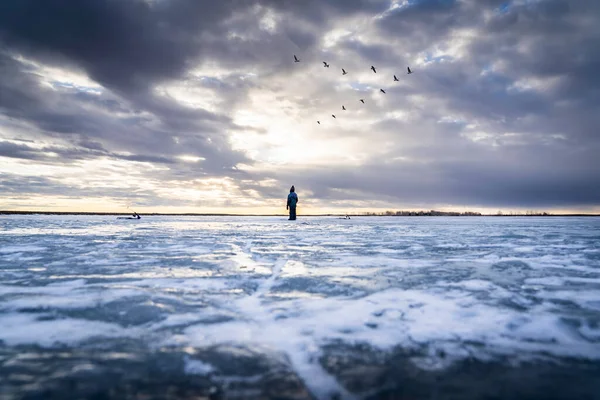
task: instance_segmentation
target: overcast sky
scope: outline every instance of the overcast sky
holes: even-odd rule
[[[128,205],[141,211],[188,212],[285,212],[285,197],[294,183],[300,198],[299,212],[346,212],[383,209],[561,210],[600,211],[600,0],[410,0],[218,0],[1,0],[0,5],[0,209],[127,211]]]

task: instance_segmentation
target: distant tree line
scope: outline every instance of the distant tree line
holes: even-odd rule
[[[499,216],[548,216],[553,215],[546,212],[533,211],[519,212],[512,212],[504,213],[500,210],[494,215]]]
[[[481,216],[482,214],[478,212],[473,212],[469,211],[465,212],[449,212],[441,211],[432,210],[428,211],[396,211],[374,212],[364,212],[359,215],[368,216]]]
[[[373,212],[364,212],[356,215],[371,216],[481,216],[485,215],[479,212],[468,211],[462,212],[429,210],[431,211],[395,211]],[[546,212],[528,211],[524,213],[520,212],[514,212],[504,213],[499,211],[495,214],[489,214],[489,216],[548,216],[553,215]]]

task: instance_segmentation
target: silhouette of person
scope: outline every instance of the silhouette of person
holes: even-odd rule
[[[296,220],[296,206],[298,202],[298,197],[296,193],[295,192],[295,187],[292,185],[289,193],[287,199],[287,203],[286,210],[289,209],[289,219],[287,220]]]

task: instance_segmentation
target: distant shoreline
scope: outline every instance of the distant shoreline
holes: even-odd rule
[[[434,217],[445,216],[468,217],[600,217],[600,214],[556,214],[544,213],[522,214],[491,214],[447,212],[439,212],[422,211],[418,212],[410,212],[402,214],[369,213],[361,214],[347,214],[343,213],[337,214],[312,214],[300,215],[303,217],[343,217],[346,215],[357,218],[360,217]],[[49,211],[0,211],[0,215],[88,215],[111,216],[123,216],[132,215],[132,213],[104,212],[71,212]],[[139,213],[143,216],[198,216],[202,217],[223,216],[258,217],[283,217],[288,215],[287,213],[283,214],[239,214],[217,213]]]

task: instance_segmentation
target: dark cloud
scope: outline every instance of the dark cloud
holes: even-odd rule
[[[55,186],[55,182],[43,177],[10,175],[5,173],[0,173],[0,188],[4,194],[18,195],[41,194],[47,194],[49,190]]]
[[[30,147],[22,144],[18,144],[9,142],[0,142],[0,157],[8,157],[13,158],[35,160],[39,160],[43,158],[39,153]]]
[[[57,57],[57,61],[69,61],[83,68],[96,80],[115,91],[147,90],[148,86],[158,80],[177,77],[184,72],[188,61],[197,56],[201,49],[194,34],[217,23],[232,9],[232,1],[213,2],[209,1],[185,1],[177,0],[156,2],[107,0],[84,0],[73,3],[65,0],[52,0],[41,2],[33,0],[8,0],[0,5],[0,31],[5,43],[48,60]]]
[[[151,154],[126,154],[115,152],[110,152],[93,142],[82,142],[82,146],[78,147],[65,147],[47,146],[36,148],[25,144],[21,144],[5,141],[0,141],[0,157],[6,157],[23,160],[31,160],[46,164],[54,164],[65,165],[80,161],[101,158],[105,159],[124,160],[145,163],[169,165],[179,164],[178,169],[190,173],[185,162],[174,157],[169,157]],[[195,173],[199,173],[196,167]]]

